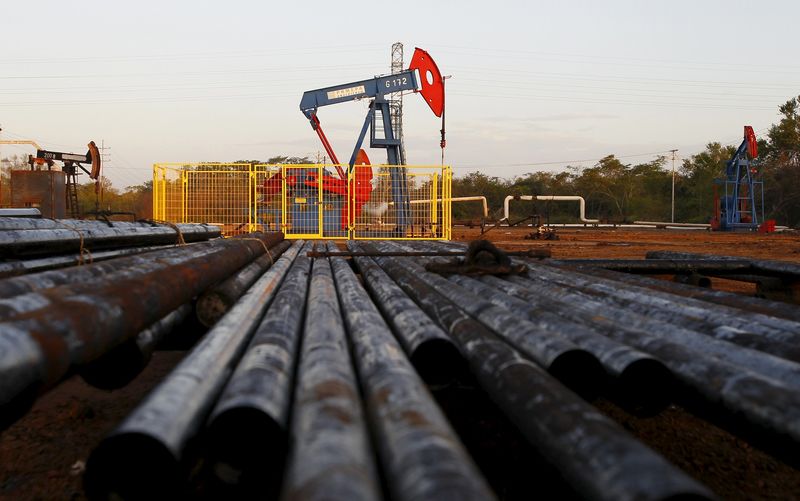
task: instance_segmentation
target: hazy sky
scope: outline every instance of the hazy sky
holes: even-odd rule
[[[425,48],[447,75],[447,161],[458,175],[477,170],[504,178],[539,170],[561,170],[565,164],[589,166],[611,152],[632,163],[650,160],[658,153],[678,147],[680,157],[696,153],[709,141],[739,144],[745,123],[762,135],[777,118],[777,106],[800,93],[800,42],[796,30],[800,1],[533,1],[277,2],[140,1],[134,2],[71,1],[4,2],[0,15],[0,139],[34,139],[48,149],[83,152],[88,140],[104,141],[112,157],[105,172],[118,187],[150,180],[153,162],[260,160],[276,155],[313,156],[323,149],[298,107],[303,91],[389,73],[391,43],[403,41],[408,62],[415,46]],[[440,163],[439,122],[418,95],[405,96],[405,145],[410,165]],[[348,159],[368,107],[364,101],[322,108],[318,114],[340,159]],[[0,157],[31,152],[30,147],[0,146]],[[384,151],[370,150],[373,163],[385,162]]]

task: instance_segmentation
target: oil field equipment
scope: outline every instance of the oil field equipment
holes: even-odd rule
[[[426,51],[416,48],[408,69],[394,74],[308,91],[303,94],[300,107],[319,137],[331,162],[320,164],[160,164],[154,165],[154,218],[178,223],[199,222],[218,224],[226,235],[258,231],[281,231],[289,238],[369,239],[380,238],[415,239],[449,239],[451,223],[451,168],[445,165],[425,166],[405,165],[402,158],[401,140],[393,129],[393,112],[387,96],[402,91],[420,93],[436,117],[444,117],[444,89],[443,78],[436,64]],[[320,107],[368,98],[369,109],[349,160],[345,165],[340,162],[322,128],[317,113]],[[369,146],[387,150],[386,164],[372,164],[363,148],[368,130],[370,134]]]
[[[774,220],[771,225],[765,224],[764,215],[764,186],[757,167],[752,161],[758,156],[758,147],[756,137],[752,126],[744,126],[744,138],[731,159],[727,161],[725,171],[725,178],[715,179],[715,214],[710,223],[712,229],[725,231],[746,230],[754,230],[768,231],[770,226],[774,229]],[[717,185],[724,186],[724,194],[721,198],[717,192]]]
[[[411,91],[420,93],[436,116],[442,117],[444,110],[444,86],[442,76],[435,62],[426,51],[416,48],[408,69],[399,73],[308,91],[303,94],[299,108],[309,120],[338,172],[338,179],[324,172],[321,177],[302,169],[291,172],[293,197],[287,209],[296,213],[302,210],[318,196],[318,179],[322,180],[321,191],[338,195],[327,202],[333,205],[333,214],[322,224],[339,225],[340,230],[345,231],[360,215],[365,204],[371,200],[373,175],[372,167],[362,146],[368,129],[370,133],[370,147],[387,149],[387,166],[401,166],[401,139],[394,136],[392,113],[388,96],[397,92]],[[345,172],[321,126],[317,113],[319,107],[357,100],[371,98],[368,111]],[[391,192],[391,201],[386,208],[392,213],[395,225],[390,236],[405,237],[412,225],[410,188],[407,170],[402,167],[386,168]],[[303,221],[310,225],[309,230],[315,232],[313,226],[318,223],[314,218],[306,219],[294,217],[295,222]]]
[[[15,170],[11,172],[11,204],[16,207],[34,207],[39,209],[44,217],[61,218],[67,217],[77,218],[81,215],[77,198],[77,184],[78,168],[86,173],[95,183],[95,194],[99,192],[99,179],[101,168],[101,155],[94,141],[89,142],[86,155],[44,150],[35,141],[22,140],[18,141],[3,141],[3,144],[29,144],[37,148],[36,156],[28,155],[29,170]],[[63,163],[61,172],[52,170],[55,160]],[[88,170],[84,165],[91,166]],[[46,166],[47,170],[42,169]]]

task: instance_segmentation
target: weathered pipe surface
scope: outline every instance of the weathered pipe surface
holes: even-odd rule
[[[633,276],[623,273],[586,267],[576,267],[576,270],[584,274],[591,275],[623,283],[655,290],[679,296],[697,299],[710,303],[727,306],[764,315],[777,317],[800,322],[800,308],[779,302],[745,296],[728,292],[703,289],[647,277]]]
[[[648,260],[634,259],[566,259],[564,260],[549,260],[548,264],[570,267],[592,267],[637,274],[658,274],[662,275],[693,272],[705,274],[724,276],[728,274],[738,274],[754,272],[749,260],[734,260],[726,261],[706,259],[675,260],[669,259]]]
[[[15,277],[0,281],[0,321],[9,321],[23,314],[41,309],[50,302],[46,295],[57,287],[71,290],[77,287],[85,287],[91,284],[103,285],[168,269],[189,259],[200,259],[214,255],[219,251],[214,243],[204,242],[179,248],[175,247],[144,256],[132,256],[109,261],[59,270],[54,270],[22,277]]]
[[[741,418],[747,427],[769,438],[788,439],[787,444],[800,444],[800,393],[797,389],[797,377],[776,380],[755,371],[780,370],[796,371],[796,365],[761,353],[700,335],[686,332],[677,326],[661,323],[622,309],[612,312],[607,304],[578,293],[549,284],[531,288],[530,281],[511,276],[510,281],[533,292],[529,300],[542,307],[568,311],[575,318],[581,318],[598,326],[609,325],[602,333],[620,342],[635,347],[660,359],[687,388],[698,395],[706,404],[716,408],[722,416]],[[731,348],[753,357],[745,363],[739,364],[722,361],[711,351],[711,345],[718,345],[720,354]],[[704,341],[701,345],[687,345],[692,339]],[[785,364],[769,364],[780,361]]]
[[[0,278],[6,278],[45,271],[49,270],[98,262],[129,255],[138,254],[151,251],[167,249],[172,247],[172,245],[156,246],[134,247],[104,251],[92,252],[91,256],[75,254],[24,260],[0,262]]]
[[[331,259],[336,286],[350,339],[357,372],[360,380],[379,455],[393,500],[486,500],[495,498],[493,494],[408,359],[374,304],[344,259],[336,257]]]
[[[356,257],[355,261],[367,289],[382,313],[392,327],[395,334],[408,355],[412,364],[425,382],[432,385],[444,385],[452,382],[465,368],[463,359],[448,335],[425,314],[391,279],[373,260],[367,257]],[[348,246],[359,247],[355,241],[349,241]]]
[[[522,298],[527,298],[527,291],[507,281],[491,276],[481,277],[480,281],[465,276],[455,275],[448,279],[469,289],[477,295],[487,298],[495,304],[522,315],[535,324],[541,321],[562,323],[565,327],[560,331],[575,344],[585,349],[597,357],[612,378],[612,394],[628,407],[643,413],[653,413],[662,410],[669,404],[674,388],[674,380],[671,373],[662,362],[650,355],[604,336],[596,330],[594,324],[581,322],[573,316],[570,311],[563,311],[550,307],[544,308]],[[509,295],[513,289],[515,297]]]
[[[628,285],[622,288],[619,282],[603,279],[595,275],[586,275],[565,268],[543,265],[529,264],[533,272],[529,274],[530,280],[545,284],[560,284],[596,297],[600,297],[607,303],[704,334],[717,339],[762,351],[791,360],[800,361],[800,323],[741,310],[721,305],[712,307],[707,302],[684,297],[680,297],[639,286]]]
[[[226,382],[295,257],[301,244],[297,243],[279,259],[277,263],[254,284],[241,300],[198,344],[190,353],[132,413],[94,449],[88,460],[84,481],[85,490],[90,499],[109,499],[117,497],[127,499],[179,498],[192,454],[192,442],[198,435],[213,404]]]
[[[714,497],[707,489],[635,439],[615,423],[562,385],[537,365],[530,361],[438,293],[402,264],[389,258],[375,258],[380,266],[435,320],[451,334],[469,363],[480,384],[525,436],[583,497],[590,499],[625,500],[663,500],[682,496],[700,499]],[[535,485],[535,472],[532,472],[531,484]]]
[[[610,329],[641,331],[643,335],[655,335],[668,339],[696,352],[699,356],[712,357],[739,366],[800,389],[800,364],[763,352],[706,336],[695,331],[613,305],[606,304],[601,298],[583,295],[577,291],[551,284],[530,285],[527,281],[519,280],[513,277],[507,281],[506,291],[513,295],[523,296],[529,301],[539,302],[535,296],[547,293],[552,300],[557,298],[565,301],[559,309],[567,311],[567,306],[582,300],[585,311],[592,308],[594,315],[586,318],[587,324],[591,321],[600,332],[610,335]],[[558,307],[551,303],[548,308]]]
[[[207,438],[209,447],[209,460],[219,497],[276,497],[280,486],[288,443],[288,418],[297,356],[309,284],[311,261],[306,255],[312,244],[307,243],[300,251],[235,370],[220,396],[208,420]]]
[[[747,260],[755,271],[796,280],[800,280],[800,264],[789,262],[770,260],[764,260],[747,258]],[[719,256],[703,254],[677,252],[669,251],[650,251],[646,253],[646,259],[670,259],[674,260],[697,259],[712,259],[720,261],[726,261],[741,260],[741,257],[729,256]]]
[[[402,263],[416,274],[418,278],[432,287],[443,297],[452,302],[514,346],[569,387],[588,398],[594,397],[605,385],[605,372],[598,360],[589,352],[570,341],[564,334],[564,330],[572,327],[558,318],[553,323],[543,319],[534,324],[504,308],[498,307],[467,289],[440,276],[426,271],[421,265],[408,259],[400,258]],[[387,243],[376,243],[378,249],[391,249],[394,245]]]
[[[429,250],[403,251],[387,251],[383,252],[379,251],[351,250],[345,251],[333,250],[327,251],[313,251],[309,253],[309,257],[412,257],[429,257],[436,256],[463,257],[467,254],[461,250],[451,251],[433,248]],[[551,249],[529,249],[522,251],[510,251],[506,252],[507,255],[512,256],[534,258],[546,258],[551,256]]]
[[[217,251],[216,242],[205,242],[182,246],[172,246],[152,252],[121,257],[117,259],[46,271],[0,280],[0,299],[11,299],[24,294],[63,285],[115,280],[113,274],[122,270],[133,269],[142,274],[159,269],[165,269],[188,258],[209,255]],[[0,318],[9,318],[18,313],[26,311],[23,301],[0,303]]]
[[[114,221],[70,219],[29,218],[5,217],[0,217],[0,231],[15,230],[35,230],[76,228],[80,230],[87,229],[96,229],[113,228],[126,229],[149,228],[156,226],[167,227],[169,226],[161,223],[146,221]],[[189,226],[195,223],[188,223]]]
[[[290,245],[290,241],[284,241],[269,250],[269,254],[265,254],[243,268],[238,272],[219,284],[206,291],[198,298],[195,308],[197,317],[201,324],[207,327],[211,327],[235,304],[238,299],[273,263]]]
[[[0,257],[11,257],[75,252],[80,250],[82,241],[84,247],[90,250],[120,247],[168,244],[179,243],[179,236],[176,230],[167,225],[134,227],[103,227],[87,228],[71,225],[75,228],[63,227],[57,229],[7,230],[0,232]],[[177,226],[185,242],[195,242],[220,237],[222,232],[217,226],[202,224],[178,224]]]
[[[72,369],[91,362],[140,332],[209,287],[242,267],[264,252],[264,245],[255,239],[226,239],[213,242],[214,252],[201,256],[189,257],[182,262],[176,261],[169,269],[141,273],[135,269],[120,270],[111,282],[64,285],[29,294],[37,303],[38,309],[24,313],[0,324],[0,425],[6,425],[29,408],[38,393],[54,385]],[[264,234],[259,237],[265,243],[281,239],[283,234]],[[190,256],[194,251],[190,248],[185,251]]]
[[[192,311],[191,304],[184,304],[131,339],[127,340],[96,360],[80,367],[78,371],[82,379],[87,383],[99,389],[110,390],[122,388],[132,381],[142,372],[149,362],[158,344],[186,319]]]
[[[290,429],[290,451],[283,487],[282,498],[286,500],[376,500],[382,497],[357,384],[330,265],[327,259],[314,259],[302,342]]]

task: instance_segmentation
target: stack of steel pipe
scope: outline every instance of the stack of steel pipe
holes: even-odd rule
[[[211,328],[185,358],[91,453],[84,481],[90,499],[182,497],[316,499],[492,499],[495,495],[433,395],[454,381],[475,381],[535,452],[563,478],[563,495],[594,499],[714,498],[709,490],[640,442],[589,402],[599,392],[637,412],[658,413],[672,399],[697,405],[735,422],[744,436],[779,441],[787,455],[800,458],[800,365],[797,358],[800,321],[784,304],[749,298],[726,305],[723,293],[590,266],[516,259],[528,274],[501,276],[432,273],[426,264],[448,262],[465,246],[430,242],[348,242],[348,253],[329,243],[280,243],[280,238],[255,237],[189,245],[162,251],[158,260],[132,255],[69,270],[57,270],[0,281],[0,375],[1,412],[22,408],[22,396],[42,391],[72,372],[110,387],[121,384],[104,372],[131,351],[147,359],[157,339],[188,314],[191,299],[205,292],[212,302]],[[91,312],[90,326],[76,319]]]
[[[114,259],[82,266],[54,270],[0,280],[0,425],[5,428],[28,409],[38,394],[50,388],[73,372],[84,372],[90,381],[101,367],[119,368],[119,382],[113,382],[111,377],[97,384],[113,388],[131,379],[147,362],[154,346],[188,313],[185,306],[196,296],[239,270],[283,240],[283,234],[253,234],[248,238],[216,240]],[[132,360],[129,372],[122,369],[126,364],[115,364],[121,359]]]
[[[145,222],[108,222],[104,221],[4,218],[0,217],[0,258],[38,256],[80,252],[128,247],[137,247],[202,241],[222,236],[219,227],[206,224],[180,224]]]
[[[790,456],[800,450],[800,372],[797,355],[800,338],[800,323],[782,316],[772,316],[762,312],[782,309],[781,304],[760,300],[764,308],[742,309],[695,299],[686,294],[677,295],[649,286],[654,280],[606,270],[599,270],[581,265],[580,272],[561,261],[555,267],[539,261],[530,262],[528,276],[506,278],[484,277],[479,280],[493,287],[498,297],[512,296],[527,302],[530,307],[519,310],[540,319],[545,312],[551,312],[579,323],[613,340],[650,355],[663,363],[681,384],[680,397],[710,412],[715,418],[739,432]],[[669,288],[680,287],[684,290],[688,287],[670,283]],[[455,282],[465,282],[464,278],[452,277]]]
[[[635,439],[550,375],[547,370],[555,359],[544,355],[554,349],[534,338],[526,351],[519,350],[511,343],[523,341],[501,334],[503,323],[496,323],[488,317],[473,317],[463,307],[475,298],[469,296],[453,301],[447,293],[457,285],[449,283],[441,284],[429,273],[414,267],[408,258],[375,257],[375,261],[431,318],[448,332],[468,362],[471,370],[483,387],[524,435],[561,474],[580,495],[593,499],[664,499],[674,496],[686,495],[700,498],[711,497],[710,492]],[[352,244],[355,249],[369,249],[368,245]],[[566,341],[560,341],[565,353],[575,348],[566,348]],[[588,370],[586,376],[597,377],[595,370]],[[483,320],[491,321],[495,327],[484,325]],[[387,248],[388,244],[378,244],[378,249]],[[472,313],[479,315],[480,307]]]
[[[214,497],[276,497],[281,491],[284,498],[379,499],[386,490],[396,499],[492,499],[493,495],[377,309],[344,260],[308,259],[296,244],[277,261],[219,321],[194,350],[140,406],[96,448],[88,462],[85,483],[90,498],[180,496],[186,493],[188,476],[195,460],[204,458],[208,476],[204,489]]]

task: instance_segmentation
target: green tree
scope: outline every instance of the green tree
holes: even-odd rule
[[[636,179],[635,174],[630,165],[626,165],[621,162],[613,155],[608,155],[599,161],[595,166],[583,170],[575,179],[574,186],[597,212],[607,218],[622,222],[629,220],[632,198],[636,191]]]
[[[508,182],[498,177],[491,177],[481,172],[473,172],[462,177],[454,178],[452,182],[452,197],[473,196],[485,196],[490,209],[490,217],[499,218],[498,214],[502,209],[503,200],[508,192]],[[453,204],[453,219],[477,219],[482,217],[481,208],[476,204]]]
[[[715,179],[724,177],[725,164],[737,150],[734,146],[724,146],[717,142],[713,142],[706,145],[706,150],[683,161],[676,184],[676,220],[686,222],[707,223],[715,213],[714,201]]]
[[[660,156],[650,162],[636,165],[631,168],[630,175],[633,180],[633,192],[630,203],[630,213],[635,220],[669,220],[671,216],[671,198],[672,172],[665,170],[666,157]]]
[[[762,146],[760,166],[765,185],[765,200],[767,216],[777,219],[781,223],[795,227],[800,226],[800,96],[789,100],[778,108],[783,117],[778,123],[771,126],[767,135],[769,140]]]

